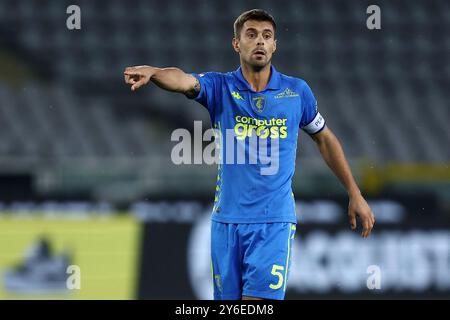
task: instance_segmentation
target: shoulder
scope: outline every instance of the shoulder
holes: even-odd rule
[[[219,72],[213,71],[208,71],[206,72],[202,72],[197,74],[198,77],[201,78],[205,78],[218,79],[222,79],[226,73]]]
[[[286,94],[294,96],[299,96],[301,103],[301,105],[307,108],[312,108],[317,109],[316,106],[317,104],[316,99],[311,89],[308,84],[304,79],[296,77],[281,74],[281,85],[282,89]]]
[[[299,91],[301,91],[297,93],[304,93],[302,92],[307,91],[311,90],[309,86],[305,80],[301,78],[287,75],[285,74],[280,73],[281,86],[290,87],[294,88]]]
[[[225,73],[213,71],[208,71],[206,72],[202,72],[197,74],[193,74],[202,85],[217,86],[215,87],[222,85],[227,74]]]

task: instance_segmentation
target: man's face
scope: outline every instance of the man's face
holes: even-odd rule
[[[241,31],[239,39],[233,38],[233,46],[235,51],[239,53],[242,61],[243,62],[257,69],[261,69],[271,62],[272,55],[276,49],[276,43],[274,31],[272,24],[267,21],[261,21],[249,20],[245,22]]]

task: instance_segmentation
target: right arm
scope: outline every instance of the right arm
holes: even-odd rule
[[[173,67],[167,68],[160,68],[149,66],[136,66],[134,67],[127,67],[124,72],[125,82],[126,83],[131,85],[131,90],[134,91],[144,85],[151,81],[161,88],[169,91],[183,93],[189,98],[193,98],[197,96],[201,89],[200,84],[197,78],[182,71],[181,69]]]

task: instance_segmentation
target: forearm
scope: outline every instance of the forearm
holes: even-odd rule
[[[154,83],[159,87],[168,91],[185,93],[189,89],[186,85],[186,78],[188,75],[180,69],[175,67],[163,68],[158,68],[154,67],[154,72],[150,79]]]
[[[321,154],[326,163],[338,178],[345,188],[350,196],[355,195],[359,195],[360,191],[354,179],[351,171],[340,143],[333,133],[330,131],[326,138],[318,142],[318,147]]]
[[[180,69],[175,67],[165,68],[159,68],[146,65],[141,66],[127,67],[124,72],[124,77],[125,83],[130,84],[132,91],[136,90],[151,81],[161,88],[170,91],[183,93],[189,97],[196,97],[201,88],[198,79],[192,75],[187,74]]]
[[[356,218],[360,217],[363,228],[361,235],[366,238],[370,233],[375,222],[374,215],[366,201],[363,197],[354,179],[340,143],[338,140],[329,128],[325,127],[322,131],[312,136],[313,139],[316,143],[323,158],[327,164],[347,190],[349,197],[349,202],[348,213],[352,229],[356,229]]]

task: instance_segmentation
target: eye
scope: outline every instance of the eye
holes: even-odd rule
[[[265,39],[269,39],[273,36],[271,34],[267,34],[264,36]]]
[[[254,38],[255,36],[255,34],[253,33],[249,33],[248,36],[250,38]]]

